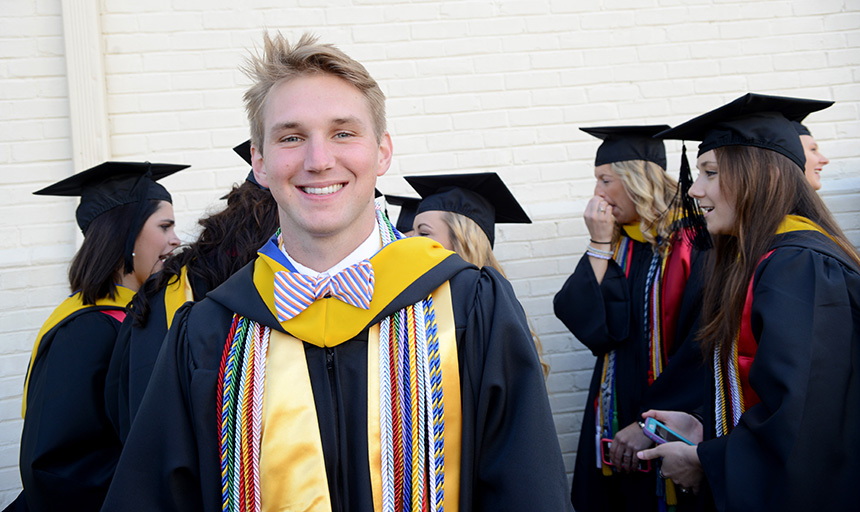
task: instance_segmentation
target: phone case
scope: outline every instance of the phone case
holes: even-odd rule
[[[674,441],[680,441],[690,445],[694,444],[676,432],[671,429],[661,422],[653,418],[647,418],[642,428],[645,435],[656,443],[661,444]],[[662,429],[676,438],[677,439],[666,439],[656,432],[657,428]]]

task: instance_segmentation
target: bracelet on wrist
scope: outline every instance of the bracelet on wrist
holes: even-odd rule
[[[595,239],[590,239],[590,242],[594,244],[611,244],[611,241],[605,242],[599,241],[593,240]]]
[[[612,257],[610,255],[600,254],[589,250],[585,253],[589,256],[604,260],[608,260]]]
[[[612,256],[614,252],[610,251],[606,251],[594,248],[593,246],[589,245],[588,244],[587,248],[587,252],[591,252],[599,254],[608,256]]]

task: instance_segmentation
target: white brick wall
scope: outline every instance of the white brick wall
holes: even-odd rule
[[[749,0],[475,1],[337,0],[324,9],[307,2],[283,0],[87,0],[99,3],[112,158],[190,163],[194,168],[163,181],[174,193],[179,230],[191,239],[196,220],[232,182],[242,180],[247,170],[229,148],[248,137],[241,99],[246,81],[237,68],[267,26],[294,37],[309,29],[364,62],[388,94],[389,122],[396,154],[392,170],[380,180],[380,189],[398,194],[410,190],[399,175],[447,171],[498,171],[535,220],[535,225],[500,227],[497,252],[543,342],[552,370],[548,385],[567,468],[572,468],[583,404],[593,359],[552,315],[551,300],[583,250],[587,236],[580,214],[593,189],[592,164],[597,142],[576,128],[587,125],[679,122],[749,91],[837,100],[836,106],[810,117],[808,124],[832,162],[825,170],[823,196],[856,246],[860,241],[860,85],[860,4],[852,0]],[[17,459],[21,386],[32,341],[43,320],[66,293],[65,274],[76,243],[73,201],[30,196],[30,192],[74,172],[60,0],[9,1],[0,10],[0,363],[0,503],[9,502],[18,490]],[[670,169],[677,167],[679,145],[670,142]]]

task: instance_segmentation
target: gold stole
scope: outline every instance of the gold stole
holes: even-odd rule
[[[94,305],[84,305],[80,292],[74,294],[63,301],[52,313],[40,329],[33,347],[24,386],[22,406],[22,419],[26,413],[29,380],[42,338],[47,333],[65,319],[78,311],[88,308],[100,306],[111,306],[122,310],[133,298],[136,292],[128,288],[117,285],[115,299],[107,297],[97,300]]]
[[[822,228],[809,219],[801,216],[791,215],[787,215],[780,224],[777,229],[776,234],[799,231],[816,231],[822,233],[835,242],[837,241]]]
[[[623,233],[627,235],[630,238],[638,242],[643,243],[648,243],[643,234],[640,227],[640,223],[635,223],[631,224],[627,224],[621,226]],[[656,238],[657,235],[656,230],[652,229],[651,234]]]
[[[178,278],[175,282],[168,284],[165,290],[165,304],[166,324],[169,330],[176,312],[185,302],[194,302],[193,292],[187,274],[187,265],[182,267]]]
[[[302,341],[322,347],[331,347],[351,339],[361,332],[379,312],[412,283],[451,254],[427,238],[409,238],[390,244],[370,259],[375,269],[375,292],[369,311],[356,308],[333,298],[318,300],[302,313],[282,324],[291,335],[272,329],[269,342],[263,405],[259,476],[263,511],[331,511],[331,505],[312,389]],[[459,502],[460,447],[462,428],[459,373],[455,329],[449,284],[446,282],[432,293],[436,312],[444,392],[446,509],[456,512]],[[378,325],[371,325],[368,338],[368,442],[370,474],[375,511],[381,510],[381,459],[379,411]],[[273,272],[287,270],[268,256],[261,255],[255,265],[253,283],[274,317]]]

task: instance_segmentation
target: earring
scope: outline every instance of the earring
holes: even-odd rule
[[[134,257],[137,255],[133,252],[132,251],[132,256]]]

